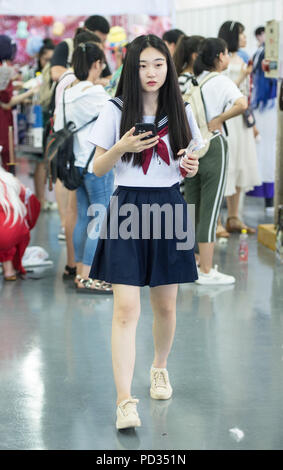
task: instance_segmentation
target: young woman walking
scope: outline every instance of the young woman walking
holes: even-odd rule
[[[189,249],[178,250],[176,233],[171,239],[166,237],[168,226],[162,216],[159,225],[161,237],[153,238],[153,226],[156,221],[154,214],[147,226],[141,214],[146,207],[167,205],[175,216],[177,204],[182,211],[186,224],[187,208],[179,190],[180,172],[180,160],[192,137],[202,141],[201,136],[190,108],[183,103],[173,62],[168,49],[161,39],[153,35],[137,37],[130,45],[115,98],[106,104],[90,134],[90,140],[97,146],[94,163],[94,174],[102,176],[115,167],[115,183],[117,187],[108,211],[106,227],[107,236],[99,240],[91,271],[92,277],[105,279],[113,284],[114,306],[112,329],[112,360],[117,393],[117,429],[140,426],[141,422],[136,408],[138,400],[132,398],[131,390],[135,361],[135,343],[136,329],[140,313],[140,287],[149,285],[151,303],[154,315],[153,331],[155,354],[150,373],[151,383],[150,394],[153,399],[169,399],[173,393],[166,367],[175,332],[176,318],[176,300],[179,283],[194,282],[197,277],[193,246],[193,236],[189,237]],[[126,218],[121,214],[130,207],[138,216],[131,228],[130,236],[120,235]],[[141,135],[135,135],[135,123],[155,123],[158,133],[152,137],[151,130]],[[183,165],[190,176],[194,176],[198,168],[198,159],[191,154],[189,159],[183,159]],[[117,214],[117,223],[114,228],[117,233],[111,237],[108,230]]]
[[[198,54],[198,52],[201,42],[205,39],[201,36],[186,36],[184,35],[179,38],[173,57],[173,58],[178,76],[178,80],[180,87],[182,95],[188,93],[191,87],[194,74],[193,66]]]

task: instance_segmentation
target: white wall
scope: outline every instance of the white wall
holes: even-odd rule
[[[54,15],[58,16],[75,15],[90,15],[94,14],[107,15],[134,14],[171,15],[174,4],[174,0],[144,0],[140,1],[130,0],[110,0],[104,1],[82,0],[73,2],[69,0],[0,0],[0,14],[5,15]]]
[[[274,19],[283,19],[283,0],[183,0],[175,0],[176,8],[176,27],[182,30],[188,35],[199,34],[208,37],[213,37],[217,36],[219,28],[223,22],[230,20],[240,22],[245,26],[248,43],[247,50],[251,53],[256,49],[256,42],[253,34],[256,27],[263,25],[269,20]]]

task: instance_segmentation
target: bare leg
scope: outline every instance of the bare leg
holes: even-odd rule
[[[247,226],[240,220],[239,215],[239,208],[241,196],[241,188],[237,187],[236,190],[238,191],[234,195],[227,197],[228,218],[227,221],[226,227],[229,232],[241,232],[241,229],[246,229],[248,233],[255,233],[256,231],[255,229]]]
[[[226,201],[227,199],[228,217],[238,217],[239,209],[239,203],[241,191],[241,189],[237,187],[236,190],[237,192],[231,196],[227,196]]]
[[[58,205],[58,209],[61,222],[61,226],[65,228],[65,221],[67,209],[68,201],[68,192],[69,192],[63,185],[59,179],[58,178],[55,184],[55,192],[56,200]]]
[[[14,268],[13,264],[11,260],[7,260],[9,261],[5,261],[1,264],[3,264],[3,272],[4,276],[8,276],[6,277],[12,276],[16,274],[16,272]]]
[[[157,368],[166,368],[167,364],[167,359],[171,350],[175,333],[176,323],[176,301],[178,289],[178,284],[171,284],[173,285],[158,286],[150,289],[150,295],[152,308],[154,313],[153,332],[155,351],[153,366]]]
[[[227,232],[223,225],[221,220],[221,216],[219,215],[217,222],[216,235],[217,238],[229,238],[230,236],[229,232]]]
[[[42,210],[44,208],[45,200],[45,190],[46,174],[45,163],[43,162],[38,162],[36,165],[34,176],[35,194],[39,201],[40,201]]]
[[[198,243],[199,247],[200,255],[200,271],[205,273],[209,273],[209,272],[212,267],[213,261],[214,247],[215,243],[213,242],[208,242],[206,243]]]
[[[131,397],[131,386],[132,382],[136,355],[135,346],[136,329],[140,313],[140,287],[134,286],[113,284],[114,300],[114,308],[112,324],[112,360],[114,377],[117,391],[117,405],[124,400]]]
[[[73,241],[73,232],[76,224],[77,214],[76,191],[68,191],[68,199],[66,215],[65,220],[65,233],[66,237],[67,255],[67,265],[71,267],[76,267],[75,259]]]

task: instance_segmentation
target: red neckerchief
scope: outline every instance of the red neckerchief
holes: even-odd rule
[[[155,146],[157,154],[168,164],[166,165],[170,165],[170,159],[167,147],[164,141],[160,139],[157,145]],[[142,153],[143,157],[143,161],[142,166],[144,174],[146,174],[148,170],[151,160],[153,153],[153,148],[145,149]],[[158,132],[159,137],[164,137],[168,132],[168,125]]]

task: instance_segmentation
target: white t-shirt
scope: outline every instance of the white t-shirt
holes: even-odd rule
[[[65,100],[66,122],[71,121],[76,125],[76,129],[82,126],[87,122],[100,113],[104,106],[110,98],[101,85],[94,85],[88,81],[82,81],[65,91]],[[75,166],[84,168],[93,149],[93,145],[88,140],[88,135],[92,123],[74,135],[74,144]],[[57,113],[55,119],[54,130],[57,131],[64,127],[63,106],[63,92],[62,94],[57,109]],[[92,173],[93,171],[93,158],[88,167],[88,171]]]
[[[207,118],[208,122],[215,117],[221,114],[229,109],[239,98],[243,97],[243,95],[239,89],[233,81],[225,75],[219,74],[206,82],[202,87],[203,98],[205,103]],[[197,77],[198,84],[202,82],[201,81],[210,71],[205,71]]]
[[[170,166],[160,158],[154,152],[148,169],[145,175],[141,166],[132,166],[132,162],[123,162],[120,158],[114,167],[115,171],[115,185],[139,187],[169,187],[181,181],[182,177],[180,172],[179,165],[180,159],[174,160],[169,141],[169,134],[161,138],[167,145],[170,158]],[[88,138],[91,143],[107,150],[111,149],[115,143],[120,140],[120,125],[122,113],[113,102],[108,101],[100,114],[98,119],[90,130]],[[203,140],[189,104],[186,108],[186,112],[193,139],[197,139],[201,144]],[[156,116],[144,116],[143,122],[154,123]]]

